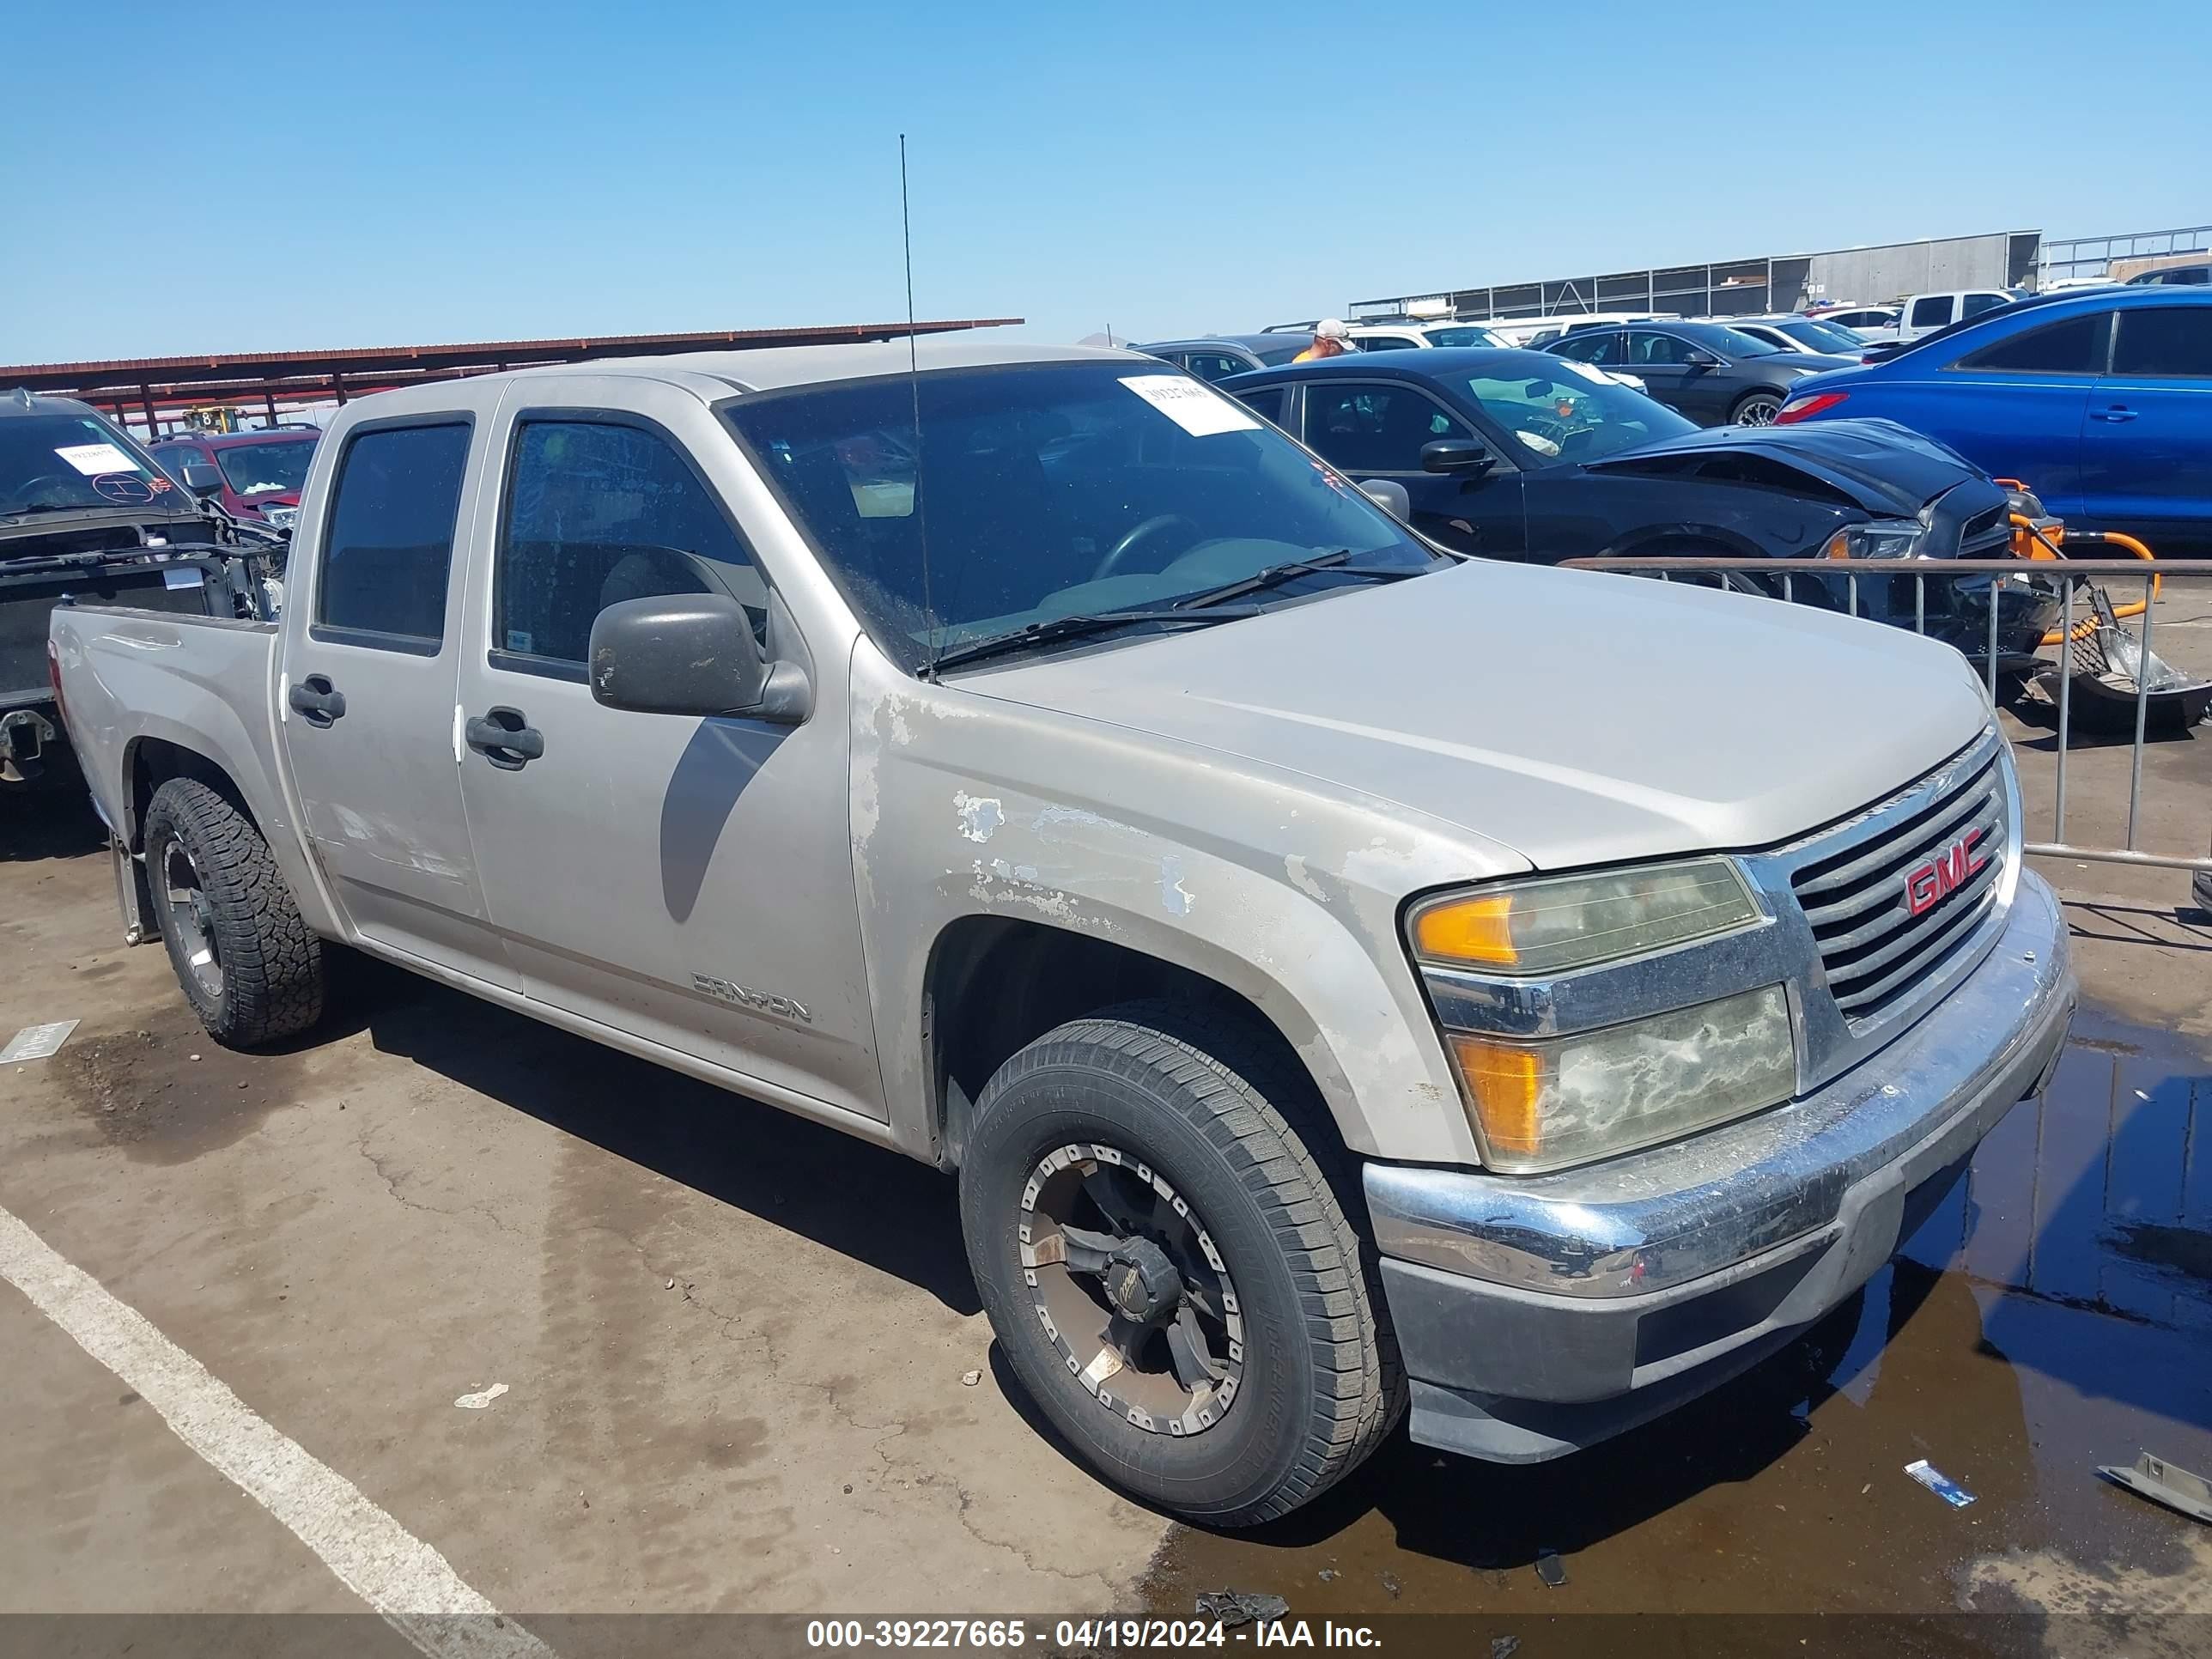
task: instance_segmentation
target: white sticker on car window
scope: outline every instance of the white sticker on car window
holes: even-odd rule
[[[1212,435],[1231,431],[1259,429],[1261,422],[1242,406],[1217,393],[1195,380],[1173,374],[1121,377],[1121,383],[1194,436]]]
[[[111,443],[105,441],[56,447],[54,453],[83,476],[94,477],[113,472],[138,471],[137,465],[123,452]]]
[[[1601,385],[1609,383],[1609,376],[1590,365],[1574,359],[1562,359],[1565,368],[1590,381]]]

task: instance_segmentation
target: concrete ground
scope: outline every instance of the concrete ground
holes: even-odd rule
[[[998,1364],[962,1255],[950,1182],[909,1162],[398,974],[353,963],[331,1027],[285,1054],[234,1055],[198,1032],[158,950],[123,950],[94,824],[73,802],[9,803],[0,829],[0,1033],[54,1018],[82,1022],[58,1056],[0,1071],[0,1206],[152,1326],[497,1608],[533,1616],[622,1612],[1184,1613],[1199,1589],[1277,1590],[1301,1613],[1474,1613],[1510,1629],[1589,1611],[2212,1613],[2212,1531],[2101,1484],[2091,1470],[2146,1448],[2212,1474],[2212,922],[2187,908],[2185,875],[2045,861],[2069,902],[2086,1011],[2056,1085],[2002,1125],[1963,1188],[1865,1291],[1774,1362],[1656,1427],[1560,1465],[1500,1471],[1395,1444],[1321,1504],[1260,1535],[1226,1539],[1179,1528],[1107,1492],[1060,1455]],[[304,1543],[24,1295],[0,1285],[0,1613],[357,1611],[363,1604]],[[2154,745],[2146,763],[2144,844],[2200,852],[2212,830],[2212,727]],[[2127,750],[2105,746],[2069,763],[2069,836],[2084,845],[2120,837]],[[2212,598],[2161,606],[2159,649],[2212,666]],[[2041,727],[2013,720],[2033,817],[2050,767]],[[1922,1456],[1978,1496],[1954,1510],[1901,1473]],[[1532,1569],[1543,1550],[1564,1556],[1568,1583],[1547,1589]],[[506,1384],[481,1410],[454,1403]]]

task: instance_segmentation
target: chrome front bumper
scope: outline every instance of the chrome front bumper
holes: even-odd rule
[[[1557,1456],[1667,1409],[1740,1370],[1863,1285],[1948,1188],[1974,1147],[2010,1107],[2043,1085],[2061,1049],[2076,995],[2062,916],[2047,885],[2024,872],[2002,934],[1984,960],[1934,1008],[1877,1053],[1811,1095],[1689,1139],[1576,1170],[1530,1178],[1370,1163],[1364,1190],[1392,1312],[1414,1389],[1413,1433],[1419,1441],[1507,1462]]]

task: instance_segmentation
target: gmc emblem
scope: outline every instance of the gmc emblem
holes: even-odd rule
[[[1973,851],[1986,832],[1978,828],[1929,861],[1910,871],[1905,878],[1905,897],[1909,914],[1916,917],[1924,914],[1984,868],[1989,861],[1987,854],[1978,854]]]

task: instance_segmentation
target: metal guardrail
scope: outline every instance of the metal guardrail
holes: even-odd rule
[[[2195,857],[2145,852],[2137,848],[2149,694],[2147,677],[2137,676],[2126,839],[2124,848],[2083,848],[2065,841],[2068,757],[2071,731],[2071,674],[2066,672],[2066,657],[2076,632],[2077,585],[2086,581],[2128,592],[2139,585],[2142,597],[2138,628],[2133,629],[2143,661],[2149,659],[2155,595],[2163,584],[2212,580],[2212,566],[2124,559],[1826,560],[1716,557],[1631,556],[1564,560],[1562,568],[1642,575],[1662,580],[1718,578],[1717,585],[1788,603],[1795,599],[1797,583],[1845,584],[1847,615],[1859,616],[1862,580],[1911,577],[1914,581],[1914,631],[1927,632],[1927,584],[1984,577],[2053,580],[2062,589],[2052,841],[2026,842],[2026,853],[2090,861],[2212,872],[2212,855]],[[1984,676],[1992,706],[1997,703],[2000,610],[1993,585]],[[1756,576],[1770,579],[1766,585],[1743,580]]]

